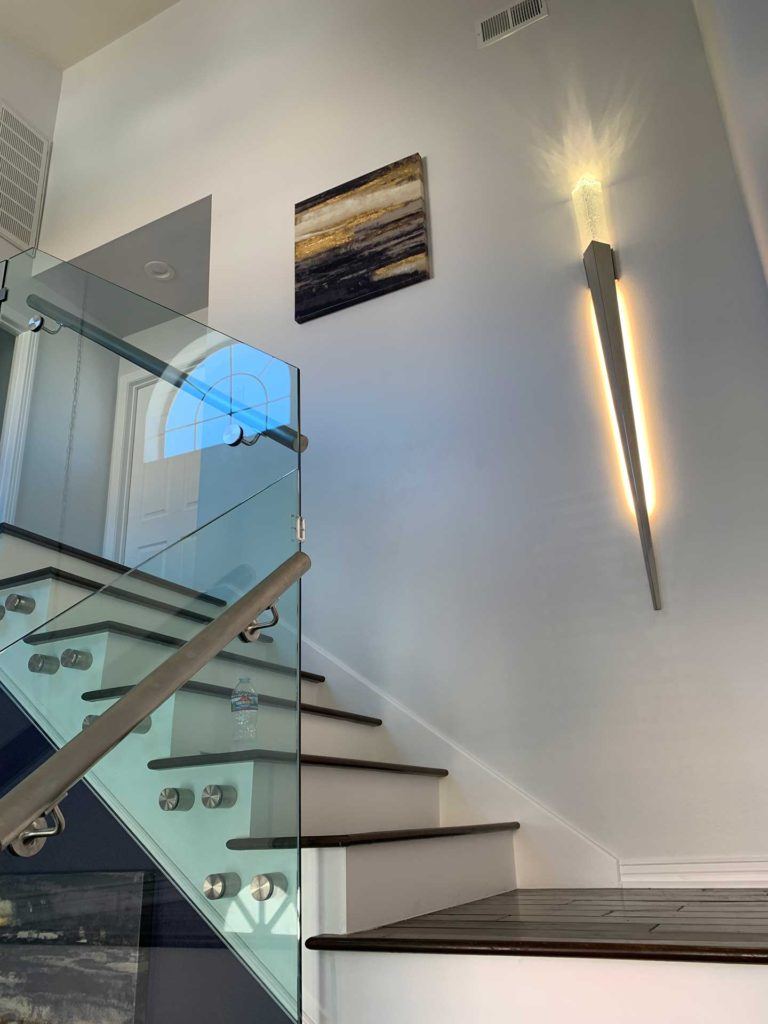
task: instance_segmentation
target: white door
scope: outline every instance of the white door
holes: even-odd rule
[[[129,446],[130,455],[127,466],[127,496],[122,560],[129,566],[136,566],[196,529],[200,467],[200,450],[182,450],[175,455],[173,444],[166,439],[164,418],[153,415],[150,403],[156,382],[151,381],[134,389],[132,417],[133,425]],[[194,587],[194,540],[175,545],[160,558],[156,558],[145,568],[154,574]]]

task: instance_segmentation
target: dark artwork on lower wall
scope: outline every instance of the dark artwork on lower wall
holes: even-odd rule
[[[329,190],[297,204],[295,212],[295,320],[300,323],[427,279],[430,275],[426,203],[422,157],[416,154]]]
[[[0,1024],[142,1024],[145,1018],[147,959],[142,939],[145,921],[145,892],[148,876],[143,872],[98,873],[43,875],[0,875]]]

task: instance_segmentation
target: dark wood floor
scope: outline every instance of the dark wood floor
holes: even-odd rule
[[[367,931],[344,935],[321,935],[307,940],[308,948],[391,952],[520,955],[768,963],[768,890],[742,889],[606,889],[518,890]]]

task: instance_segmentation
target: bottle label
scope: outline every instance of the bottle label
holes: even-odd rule
[[[231,710],[235,713],[258,710],[258,694],[251,692],[241,692],[237,693],[233,693],[231,700]]]

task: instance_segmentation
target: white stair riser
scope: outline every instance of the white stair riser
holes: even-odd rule
[[[150,597],[167,601],[204,614],[209,614],[217,608],[210,603],[134,576],[126,577],[107,568],[78,557],[53,550],[26,540],[0,533],[0,579],[52,566],[77,575],[81,575],[103,584],[112,583]]]
[[[305,835],[346,833],[381,830],[433,827],[439,825],[439,778],[393,772],[343,768],[330,768],[305,765],[302,769],[302,830]]]
[[[304,934],[339,933],[365,930],[515,889],[514,844],[512,831],[335,848],[306,849],[301,853],[304,884]]]
[[[301,721],[301,741],[302,751],[310,754],[385,761],[398,761],[397,757],[385,726],[370,726],[308,713],[303,713]]]
[[[182,691],[172,698],[172,730],[169,755],[180,756],[210,752],[226,752],[233,749],[234,720],[228,700],[204,694]],[[383,759],[385,744],[376,745],[375,738],[380,729],[311,714],[302,714],[302,750],[307,753],[377,760]],[[251,745],[261,749],[292,751],[296,749],[297,732],[296,711],[290,708],[279,708],[262,702],[256,714],[256,736]],[[83,704],[91,713],[100,714],[115,701]]]
[[[0,624],[0,638],[5,645],[33,630],[69,628],[106,621],[111,621],[183,640],[190,639],[199,633],[206,623],[115,596],[54,579],[29,582],[0,588],[0,604],[12,593],[20,593],[33,599],[35,603],[34,611],[28,614],[8,611]],[[274,646],[261,641],[247,645],[237,638],[226,647],[230,652],[277,660]],[[290,659],[293,655],[291,638],[280,634],[285,660]],[[216,617],[217,609],[209,608],[206,614],[208,618]]]
[[[89,652],[94,660],[91,667],[84,671],[75,669],[59,668],[55,678],[85,683],[80,690],[107,688],[135,684],[174,653],[179,648],[134,637],[105,631],[35,644],[20,642],[13,647],[11,661],[15,671],[26,664],[33,653],[48,654],[60,657],[65,648],[73,648]],[[233,688],[241,676],[249,677],[259,692],[290,700],[295,700],[295,675],[216,657],[196,674],[196,681]],[[259,645],[259,654],[264,650],[271,652],[273,648]]]
[[[301,770],[302,788],[302,832],[306,835],[436,826],[438,822],[438,778],[400,773],[304,765]],[[295,835],[297,801],[295,763],[248,762],[171,768],[149,773],[156,782],[157,794],[165,786],[192,789],[198,801],[204,787],[210,784],[234,786],[239,794],[238,804],[231,810],[205,813],[203,822],[222,821],[218,813],[231,814],[231,826],[226,838],[284,836]],[[196,813],[194,809],[183,816],[191,829]]]

